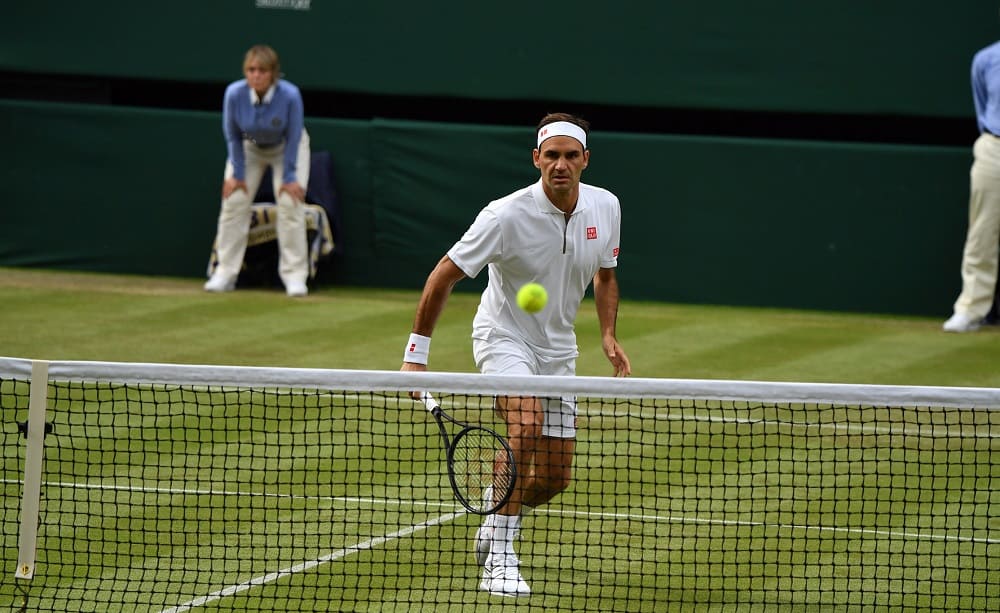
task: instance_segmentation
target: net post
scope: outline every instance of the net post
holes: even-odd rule
[[[36,360],[31,363],[31,375],[24,475],[18,561],[15,575],[16,579],[30,579],[34,576],[37,533],[40,503],[43,450],[46,425],[45,416],[47,401],[49,362]]]

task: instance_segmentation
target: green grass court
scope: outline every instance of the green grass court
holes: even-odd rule
[[[281,291],[249,290],[222,295],[206,295],[198,279],[173,279],[0,268],[0,336],[3,355],[26,358],[398,370],[403,345],[412,323],[419,287],[409,291],[322,287],[303,301],[288,300]],[[1000,328],[963,335],[943,334],[940,326],[950,313],[952,296],[942,297],[941,317],[931,318],[631,302],[628,287],[623,287],[618,332],[638,377],[1000,387]],[[435,331],[431,368],[441,371],[474,372],[468,335],[479,294],[464,292],[460,283]],[[577,326],[580,351],[578,374],[604,376],[611,370],[601,354],[593,305],[589,300],[581,308]]]
[[[592,611],[930,609],[978,611],[1000,609],[1000,466],[990,460],[1000,449],[997,412],[805,407],[756,407],[710,403],[612,406],[583,402],[573,485],[552,504],[529,517],[518,546],[533,596],[502,603],[502,610],[588,610]],[[451,496],[434,421],[395,396],[76,386],[49,401],[58,436],[46,449],[39,573],[30,585],[28,610],[174,610],[312,610],[328,598],[330,610],[494,611],[498,602],[479,591],[469,541],[479,519],[463,513]],[[267,290],[206,296],[196,281],[4,270],[0,272],[2,354],[32,358],[377,369],[397,369],[417,292],[323,288],[301,302]],[[996,331],[946,336],[937,319],[628,303],[621,306],[619,334],[639,376],[943,385],[998,386]],[[17,384],[4,383],[4,564],[10,578],[16,562],[22,445],[7,416]],[[435,336],[431,366],[436,369],[472,372],[467,335],[476,295],[455,294]],[[580,374],[608,374],[597,345],[592,305],[584,304],[580,324]],[[0,583],[0,608],[21,603],[13,579]],[[78,608],[84,591],[105,601],[95,609]],[[481,406],[468,414],[491,417]]]

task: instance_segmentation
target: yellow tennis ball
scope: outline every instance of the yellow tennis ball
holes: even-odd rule
[[[544,309],[548,299],[548,295],[546,289],[538,283],[530,282],[521,287],[517,294],[517,303],[520,308],[529,313],[536,313]]]

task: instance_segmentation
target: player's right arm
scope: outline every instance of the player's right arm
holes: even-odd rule
[[[456,283],[467,275],[445,254],[430,273],[426,281],[417,307],[410,339],[406,346],[401,371],[427,371],[426,361],[430,338],[437,322]],[[422,346],[425,341],[427,346]]]

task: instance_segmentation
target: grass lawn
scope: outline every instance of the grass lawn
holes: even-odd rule
[[[477,589],[479,569],[471,564],[470,537],[481,518],[463,513],[448,486],[435,423],[402,396],[256,389],[235,390],[52,383],[47,416],[56,426],[46,440],[36,577],[0,583],[0,607],[19,608],[26,589],[28,611],[344,610],[349,611],[603,611],[722,610],[796,611],[870,609],[975,611],[1000,609],[1000,488],[1000,438],[996,411],[961,411],[918,408],[746,406],[742,403],[641,401],[616,406],[582,398],[572,484],[557,499],[526,517],[517,546],[533,596],[503,603]],[[271,289],[208,295],[197,281],[0,268],[0,355],[25,358],[397,370],[419,292],[325,287],[300,300]],[[639,377],[1000,387],[998,329],[957,336],[940,331],[942,319],[644,303],[623,301],[618,332]],[[25,446],[11,424],[26,417],[27,382],[0,382],[4,450],[2,546],[7,569],[17,564]],[[434,335],[431,368],[472,373],[469,331],[478,295],[456,293]],[[581,375],[607,375],[611,368],[600,353],[593,303],[584,304],[578,324]],[[496,420],[485,401],[465,414],[470,421]]]
[[[221,295],[206,294],[198,280],[70,273],[23,269],[0,269],[0,355],[45,359],[152,362],[390,370],[398,369],[418,297],[418,287],[411,291],[324,287],[297,301],[276,290],[243,290]],[[946,316],[928,318],[631,302],[624,287],[617,332],[633,363],[634,377],[687,378],[953,386],[1000,387],[1000,329],[988,328],[972,334],[944,334],[940,327]],[[474,372],[469,335],[478,297],[477,293],[454,293],[435,332],[430,368],[443,371]],[[593,304],[588,300],[581,308],[577,326],[580,355],[577,372],[582,375],[607,375],[611,370],[600,350]]]

